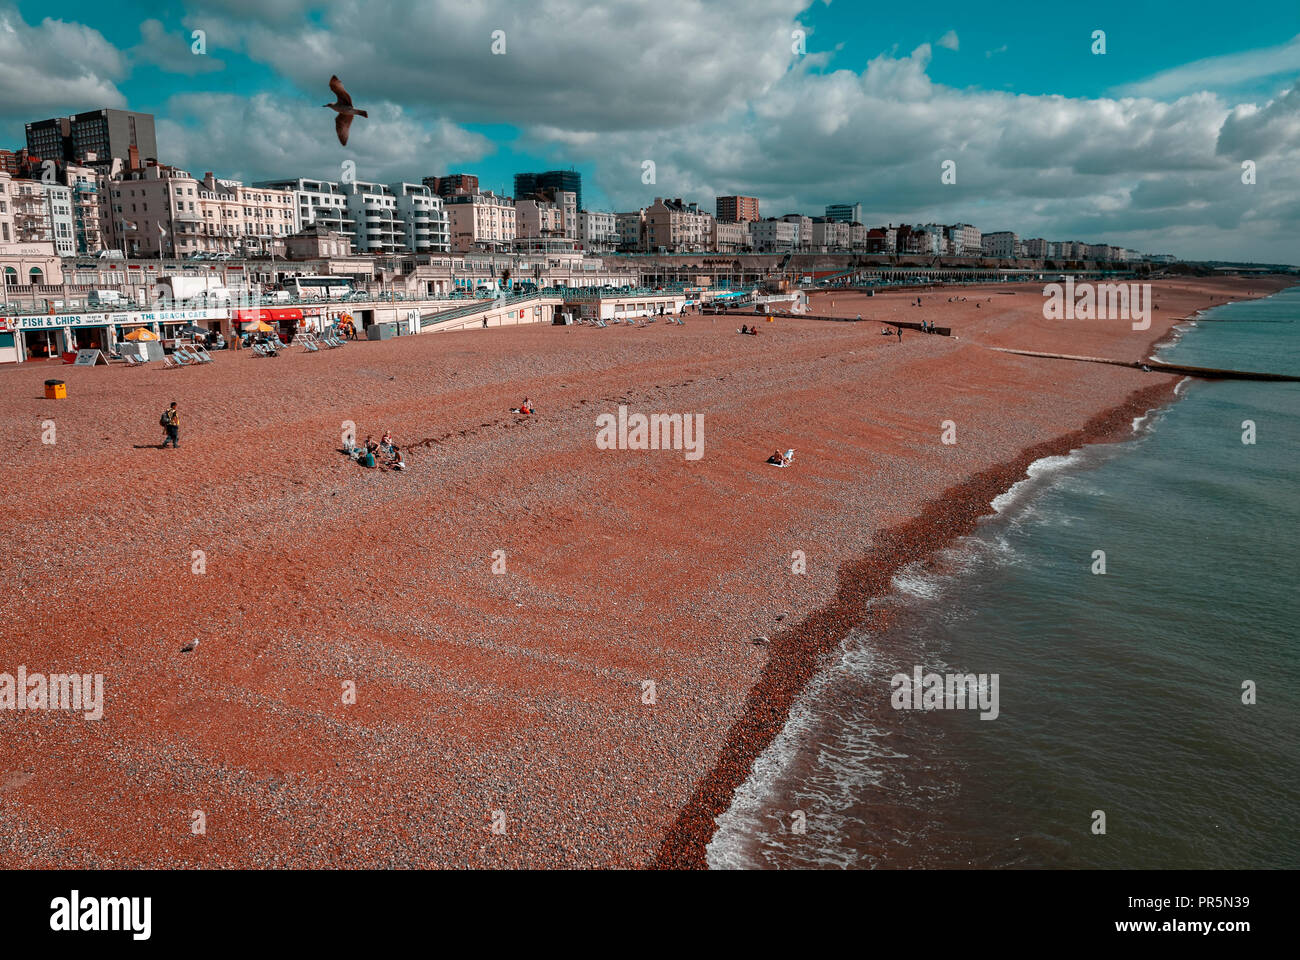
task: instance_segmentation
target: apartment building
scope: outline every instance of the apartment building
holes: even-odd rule
[[[836,221],[823,218],[812,218],[810,246],[812,250],[822,252],[843,251],[851,248],[852,234],[850,223],[846,221]]]
[[[456,252],[466,252],[471,250],[504,251],[510,249],[517,235],[517,215],[511,198],[499,196],[489,191],[485,193],[451,195],[444,200],[449,222],[451,249]]]
[[[615,213],[616,229],[616,241],[619,248],[626,251],[638,251],[646,249],[646,210],[643,208],[635,211]]]
[[[998,231],[982,235],[982,252],[984,256],[1006,259],[1016,258],[1020,248],[1020,238],[1012,231]]]
[[[972,225],[963,223],[947,226],[945,230],[949,252],[954,256],[981,256],[983,251],[982,240],[982,234]]]
[[[801,214],[788,214],[781,217],[784,221],[795,224],[796,228],[795,247],[799,250],[809,250],[812,245],[812,218]]]
[[[9,192],[15,241],[23,243],[50,242],[59,256],[72,256],[77,252],[72,189],[63,184],[25,179],[12,179]]]
[[[798,238],[799,224],[788,220],[771,218],[764,220],[754,221],[747,224],[755,253],[763,253],[791,252],[796,249]]]
[[[396,200],[396,215],[404,226],[403,249],[410,253],[450,252],[450,238],[449,221],[442,199],[428,185],[403,182],[388,184],[388,190]]]
[[[283,254],[283,238],[295,232],[294,195],[288,190],[246,185],[239,181],[217,178],[208,171],[201,180],[178,168],[152,162],[141,169],[125,171],[121,179],[100,181],[100,222],[113,246],[139,257],[166,255],[182,257],[200,253],[227,253],[236,256]]]
[[[716,219],[711,221],[711,234],[709,248],[713,252],[739,253],[748,250],[751,245],[751,239],[748,227],[749,220],[741,221],[727,221]]]
[[[522,238],[578,238],[579,218],[576,202],[576,194],[570,191],[554,190],[547,188],[526,199],[515,199],[517,223],[517,237]]]
[[[759,211],[759,202],[757,198],[744,196],[723,196],[716,199],[716,217],[717,221],[747,223],[761,219]]]
[[[303,232],[314,225],[351,237],[355,231],[355,222],[349,212],[345,191],[335,182],[305,178],[259,181],[253,186],[290,191],[293,199],[294,233]]]
[[[831,204],[826,206],[824,216],[826,220],[841,223],[862,223],[862,207],[860,203],[852,204]]]
[[[680,198],[668,199],[656,197],[654,203],[646,209],[646,246],[652,252],[662,248],[668,251],[701,252],[709,249],[713,235],[713,215],[699,209],[696,203],[684,203]]]
[[[598,250],[610,248],[618,245],[619,241],[617,218],[614,213],[582,210],[578,215],[578,238],[587,250]]]

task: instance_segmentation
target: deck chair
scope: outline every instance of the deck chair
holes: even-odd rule
[[[192,347],[190,352],[202,363],[212,363],[214,360],[205,347],[196,345]]]
[[[163,365],[165,369],[176,369],[185,365],[178,361],[173,356],[163,355]]]
[[[319,352],[319,347],[315,342],[308,340],[302,342],[302,344],[306,352]]]
[[[183,363],[191,365],[198,365],[204,362],[193,352],[193,348],[185,346],[179,346],[173,349],[173,357],[179,357]]]
[[[124,354],[122,358],[128,367],[138,367],[143,365],[141,361],[134,355],[130,354]]]

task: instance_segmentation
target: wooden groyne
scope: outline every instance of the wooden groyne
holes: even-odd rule
[[[944,336],[951,336],[951,327],[936,326],[924,332],[920,322],[910,321],[878,321],[868,317],[827,316],[807,314],[797,314],[786,312],[762,314],[755,313],[751,310],[734,310],[732,311],[719,311],[714,315],[761,318],[769,317],[783,319],[802,319],[824,321],[856,323],[870,323],[877,322],[888,327],[897,327]]]
[[[999,352],[1032,357],[1107,364],[1132,368],[1150,372],[1177,374],[1207,379],[1264,381],[1277,382],[1300,382],[1300,376],[1250,371],[1242,371],[1164,363],[1157,361],[1125,361],[1105,358],[1069,355],[993,347],[989,349]]]

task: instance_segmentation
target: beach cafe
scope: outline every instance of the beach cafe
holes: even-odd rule
[[[200,309],[55,314],[0,317],[0,362],[23,362],[33,360],[56,359],[80,349],[97,349],[112,353],[130,330],[142,327],[149,328],[161,341],[174,338],[182,327],[190,324],[212,328],[228,318],[230,311],[222,308]]]
[[[232,325],[237,328],[235,332],[278,332],[287,343],[291,339],[298,325],[304,318],[303,310],[296,308],[262,308],[236,309],[232,311]]]

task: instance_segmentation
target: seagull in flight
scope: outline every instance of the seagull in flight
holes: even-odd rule
[[[322,105],[327,108],[333,109],[338,115],[335,120],[336,133],[341,144],[346,146],[353,117],[357,115],[368,119],[368,113],[364,110],[354,109],[350,96],[337,76],[332,74],[329,83],[329,87],[336,97],[338,102]]]

